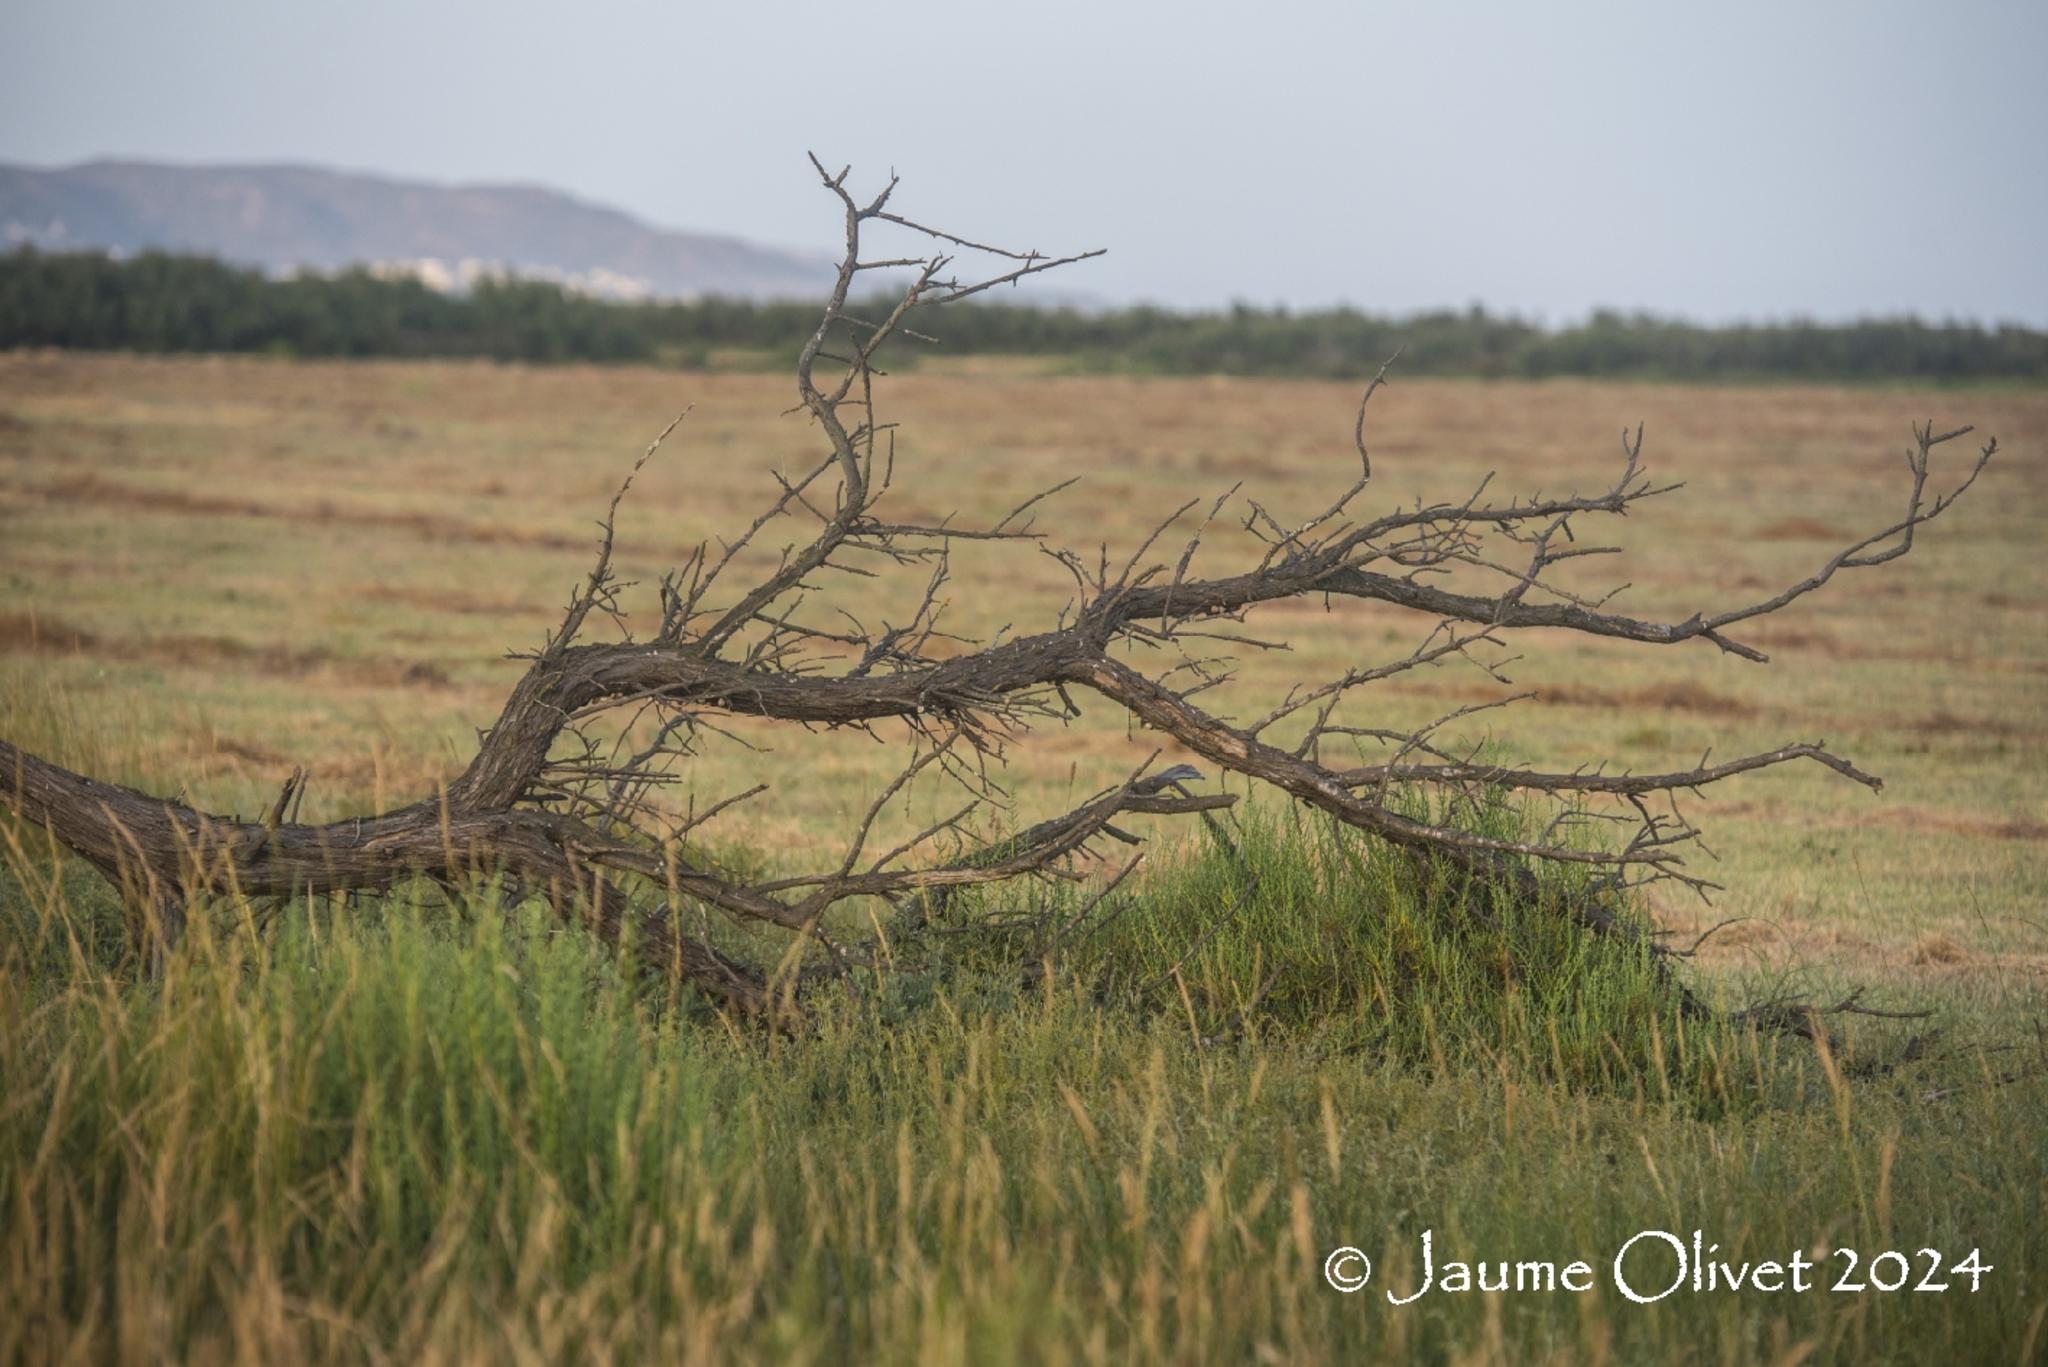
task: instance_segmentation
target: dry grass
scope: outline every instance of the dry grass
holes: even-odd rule
[[[859,996],[822,993],[802,1039],[694,1021],[536,911],[450,916],[439,902],[313,903],[263,923],[244,902],[202,916],[159,982],[121,981],[119,912],[97,880],[0,822],[0,1360],[389,1361],[2037,1361],[2044,1334],[2044,1108],[2038,1025],[2048,984],[2042,532],[2048,395],[1411,382],[1376,400],[1379,501],[1458,496],[1495,468],[1505,490],[1604,483],[1622,423],[1645,420],[1658,470],[1693,487],[1626,526],[1634,610],[1679,616],[1809,573],[1835,536],[1895,515],[1908,420],[1976,420],[2012,453],[1911,558],[1762,625],[1776,664],[1539,637],[1511,673],[1543,698],[1487,720],[1511,756],[1659,768],[1818,735],[1890,781],[1881,800],[1818,769],[1753,776],[1711,803],[1722,905],[1658,907],[1674,929],[1720,929],[1702,960],[1722,972],[1814,962],[1806,990],[1874,984],[1887,1004],[1940,1006],[1941,1041],[1903,1054],[1916,1022],[1859,1021],[1838,1051],[1681,1018],[1640,959],[1507,909],[1475,934],[1389,853],[1261,807],[1234,858],[1156,860],[1117,919],[1027,993],[1013,972],[893,973]],[[294,763],[314,766],[310,819],[411,799],[454,770],[586,564],[592,521],[651,432],[695,401],[683,438],[645,473],[619,527],[628,574],[643,579],[760,505],[769,469],[816,456],[781,380],[639,371],[12,356],[0,360],[0,734],[100,775],[253,812]],[[1125,555],[1166,509],[1241,481],[1281,518],[1320,506],[1349,473],[1350,390],[1311,384],[1070,379],[979,366],[903,379],[900,513],[986,520],[1070,473],[1087,477],[1042,520],[1068,543]],[[1439,1258],[1604,1257],[1641,1228],[1702,1229],[1735,1259],[1926,1246],[1993,1265],[1981,1294],[1700,1295],[1633,1307],[1612,1294],[1439,1296],[1405,1312],[1321,1284],[1322,1253],[1353,1240],[1406,1286],[1418,1228],[1434,1228]],[[781,861],[816,861],[895,766],[893,746],[751,727],[771,751],[712,750],[693,774],[708,797],[766,778],[779,786],[725,833]],[[1250,659],[1219,711],[1265,710],[1291,683],[1406,650],[1429,625],[1387,610],[1284,604],[1248,628],[1296,648]],[[1156,744],[1102,708],[1013,750],[1022,815],[1130,771]],[[1071,589],[1045,556],[971,546],[955,560],[954,628],[973,635],[1047,621]],[[1412,724],[1499,691],[1449,668],[1361,700],[1374,722]],[[873,620],[916,591],[862,581],[845,601]],[[1212,1045],[1200,1022],[1253,1014],[1244,1039]],[[1229,568],[1245,543],[1217,536],[1208,566]],[[1145,984],[1128,1005],[1100,995],[1107,981]]]
[[[504,653],[535,644],[584,566],[593,522],[638,447],[685,403],[696,411],[628,503],[619,528],[627,571],[644,581],[698,539],[736,528],[765,498],[769,468],[805,465],[818,450],[781,377],[453,364],[336,364],[19,355],[0,356],[0,670],[60,687],[82,714],[118,715],[133,727],[135,775],[217,805],[251,807],[293,762],[314,768],[309,818],[411,796],[453,770],[518,667]],[[1592,485],[1610,476],[1623,424],[1646,423],[1653,469],[1690,487],[1624,528],[1633,611],[1682,615],[1803,576],[1842,535],[1896,513],[1907,422],[1932,415],[1996,432],[2009,455],[1911,558],[1773,618],[1753,635],[1776,659],[1763,669],[1701,647],[1677,652],[1532,637],[1514,680],[1542,698],[1477,720],[1520,757],[1662,767],[1818,735],[1889,781],[1881,799],[1816,770],[1754,777],[1707,808],[1726,893],[1713,910],[1673,901],[1659,911],[1678,928],[1753,916],[1774,933],[1710,941],[1722,963],[1817,954],[1888,975],[2037,979],[2048,962],[2048,891],[2040,851],[2048,820],[2048,595],[2037,547],[2048,521],[2048,394],[1411,381],[1374,401],[1378,503],[1462,495],[1490,470],[1504,492]],[[1349,476],[1349,387],[1264,381],[1059,378],[983,365],[892,380],[899,441],[897,513],[985,521],[1060,478],[1084,476],[1040,521],[1061,542],[1127,554],[1166,510],[1238,483],[1279,515],[1313,509]],[[886,776],[892,755],[864,738],[760,734],[775,752],[714,751],[697,768],[698,791],[714,797],[766,776],[779,785],[732,834],[802,856],[826,848]],[[1406,650],[1430,624],[1371,607],[1287,604],[1252,622],[1252,635],[1289,637],[1294,650],[1249,658],[1220,711],[1261,711],[1291,683]],[[1059,566],[1026,550],[971,548],[956,557],[950,623],[969,635],[1049,621],[1072,590]],[[1035,735],[1013,753],[1025,815],[1128,771],[1156,747],[1098,707],[1067,733]],[[1374,723],[1412,724],[1494,692],[1476,672],[1445,669],[1371,698]],[[893,586],[849,585],[848,603],[872,618],[915,592],[909,575]],[[1205,563],[1226,569],[1245,543],[1217,535]],[[1963,956],[1929,955],[1934,936]]]

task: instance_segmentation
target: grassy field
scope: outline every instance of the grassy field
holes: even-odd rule
[[[1681,933],[1738,916],[1699,956],[1701,982],[1730,998],[1787,985],[1939,1010],[1944,1041],[1910,1069],[1867,1077],[1901,1030],[1866,1028],[1851,1058],[1681,1027],[1645,999],[1638,964],[1515,941],[1502,959],[1542,968],[1505,997],[1419,914],[1361,930],[1313,830],[1272,844],[1275,891],[1236,907],[1184,835],[1164,826],[1136,914],[1089,953],[1154,990],[1106,1011],[1058,976],[1034,996],[964,972],[931,1002],[839,1002],[814,1040],[736,1036],[631,993],[578,937],[395,906],[349,918],[329,908],[238,931],[232,907],[154,989],[133,985],[105,947],[105,899],[21,834],[0,881],[0,1355],[147,1354],[168,1342],[201,1357],[795,1357],[1586,1360],[2028,1360],[2048,1345],[2048,1102],[2040,1079],[1986,1085],[2030,1056],[2048,987],[2048,571],[2047,394],[2030,392],[1413,382],[1374,400],[1374,506],[1462,496],[1490,471],[1504,493],[1606,485],[1624,426],[1644,422],[1652,472],[1689,485],[1624,525],[1628,611],[1677,617],[1769,592],[1901,510],[1908,422],[1975,423],[2007,452],[1905,562],[1844,579],[1749,633],[1774,661],[1531,636],[1512,675],[1539,698],[1473,720],[1509,756],[1659,769],[1819,737],[1888,781],[1880,798],[1815,768],[1753,776],[1699,804],[1725,890],[1714,906],[1653,894],[1651,913]],[[314,771],[305,818],[332,819],[419,796],[453,771],[589,561],[595,519],[644,443],[686,404],[695,408],[621,511],[620,557],[645,582],[700,539],[736,530],[816,447],[781,377],[593,369],[14,356],[0,361],[0,735],[73,766],[216,808],[255,812],[295,763]],[[1352,478],[1352,390],[1319,383],[1074,379],[987,365],[925,368],[892,383],[899,515],[990,521],[1045,485],[1083,475],[1039,520],[1056,542],[1128,555],[1167,511],[1238,484],[1282,518],[1316,509]],[[1414,1275],[1416,1234],[1432,1227],[1441,1259],[1601,1258],[1652,1226],[1772,1258],[1800,1248],[1984,1250],[1981,1293],[1700,1294],[1637,1307],[1613,1293],[1441,1295],[1396,1309],[1380,1285]],[[770,780],[724,837],[791,868],[827,861],[898,758],[867,738],[749,730],[692,770],[700,801]],[[1249,657],[1213,711],[1260,713],[1294,684],[1406,652],[1431,626],[1388,609],[1283,604],[1251,624],[1294,649]],[[1160,744],[1100,707],[1013,750],[1019,819],[1123,777]],[[1062,568],[1025,548],[979,547],[956,555],[948,623],[966,636],[1049,622],[1072,592]],[[1206,1045],[1199,1020],[1266,953],[1315,984],[1242,1039]],[[1414,673],[1360,703],[1375,725],[1411,725],[1501,692],[1474,670]],[[1332,1292],[1317,1269],[1339,1242],[1383,1264],[1367,1295]],[[848,582],[845,604],[871,619],[907,610],[923,580]],[[1249,542],[1217,533],[1195,566],[1227,573]],[[1414,999],[1372,999],[1397,960]],[[1250,931],[1200,943],[1219,907]],[[890,816],[915,830],[925,798]]]

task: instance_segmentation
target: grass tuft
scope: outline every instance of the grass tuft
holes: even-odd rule
[[[1802,1344],[1857,1360],[2018,1360],[2048,1247],[2041,1090],[1983,1086],[1981,1058],[1942,1065],[1966,1090],[1931,1108],[1894,1080],[1857,1083],[1835,1059],[1681,1021],[1639,953],[1588,941],[1296,812],[1265,809],[1247,819],[1231,845],[1191,849],[1096,908],[1034,977],[1006,971],[987,937],[947,934],[968,916],[995,919],[1015,941],[1070,903],[1009,888],[893,946],[911,964],[883,983],[828,990],[799,1034],[743,1031],[634,985],[600,946],[533,909],[419,895],[295,906],[268,918],[239,903],[208,907],[160,980],[142,983],[100,934],[109,910],[15,839],[0,898],[0,1359],[95,1355],[213,1358],[571,1356],[746,1360],[1496,1356],[1512,1342],[1518,1357],[1747,1360]],[[1981,1249],[1996,1269],[1978,1295],[1685,1297],[1645,1310],[1613,1294],[1442,1297],[1402,1309],[1324,1286],[1321,1259],[1340,1242],[1367,1247],[1392,1285],[1412,1284],[1420,1230],[1434,1229],[1438,1258],[1605,1258],[1643,1227],[1669,1228],[1769,1257],[1822,1246]]]

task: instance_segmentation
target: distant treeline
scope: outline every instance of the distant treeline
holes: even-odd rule
[[[1802,323],[1710,327],[1603,311],[1582,324],[1554,331],[1475,308],[1390,319],[1344,309],[1305,312],[1241,307],[1218,313],[1184,313],[1144,307],[1100,311],[980,304],[951,308],[918,323],[950,355],[1018,354],[1063,357],[1077,370],[1359,378],[1403,345],[1403,373],[1501,377],[1596,376],[1684,379],[2048,379],[2048,331],[1892,319],[1833,325]],[[646,362],[698,366],[744,358],[775,365],[793,357],[816,324],[816,304],[708,300],[686,303],[622,303],[597,300],[535,281],[485,281],[461,296],[438,293],[416,280],[361,271],[278,279],[202,257],[145,254],[128,259],[19,250],[0,257],[0,348],[35,346],[150,352],[253,352],[332,357],[479,357],[526,361]],[[913,363],[919,344],[897,346],[891,364]]]

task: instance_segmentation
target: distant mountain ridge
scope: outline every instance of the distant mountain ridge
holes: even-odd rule
[[[415,275],[437,288],[456,289],[492,273],[551,279],[578,291],[611,298],[816,298],[831,284],[831,258],[757,245],[736,238],[656,228],[620,211],[537,186],[432,184],[302,165],[187,166],[138,161],[98,160],[59,169],[0,164],[0,251],[26,244],[48,251],[104,249],[127,255],[150,249],[209,255],[276,273],[367,266],[388,274]]]

